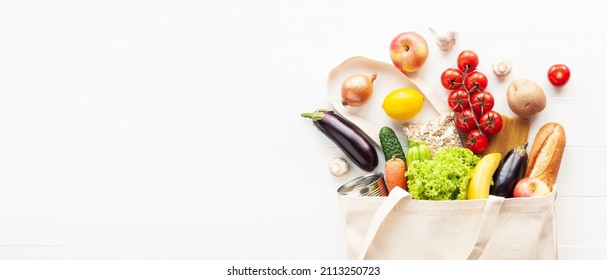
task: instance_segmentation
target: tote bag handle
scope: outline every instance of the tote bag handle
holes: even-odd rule
[[[490,196],[487,200],[478,234],[477,235],[475,243],[468,255],[466,259],[471,260],[479,259],[490,239],[497,223],[497,218],[505,198],[496,196]],[[394,188],[390,193],[386,200],[376,212],[372,219],[359,254],[359,259],[365,259],[369,248],[381,226],[386,217],[401,200],[408,200],[412,199],[409,193],[401,188]]]

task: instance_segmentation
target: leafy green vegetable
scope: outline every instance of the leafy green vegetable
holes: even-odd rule
[[[461,200],[466,199],[468,184],[474,168],[480,159],[467,148],[443,148],[436,152],[434,156],[431,160],[419,161],[414,161],[407,168],[407,172],[408,190],[414,199],[433,200]]]

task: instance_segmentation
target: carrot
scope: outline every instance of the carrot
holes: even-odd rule
[[[389,192],[395,187],[400,187],[406,190],[406,179],[405,175],[406,167],[405,162],[401,159],[394,156],[386,162],[385,167],[385,174],[386,184]]]

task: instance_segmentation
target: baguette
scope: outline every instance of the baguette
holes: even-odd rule
[[[536,135],[529,156],[529,160],[525,177],[530,177],[537,178],[543,181],[547,184],[551,191],[556,181],[565,147],[566,141],[565,129],[559,124],[555,122],[551,122],[542,126]]]

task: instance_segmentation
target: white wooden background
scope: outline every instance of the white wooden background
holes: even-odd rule
[[[346,258],[345,229],[335,190],[341,183],[364,173],[355,168],[344,178],[333,178],[326,169],[330,158],[343,154],[298,113],[327,107],[326,74],[343,60],[356,54],[389,63],[388,45],[395,34],[411,30],[424,35],[431,47],[430,58],[415,76],[428,84],[432,90],[443,91],[439,83],[440,72],[453,64],[461,49],[474,49],[482,59],[479,68],[487,74],[501,113],[510,114],[505,98],[506,85],[515,78],[529,78],[541,84],[549,98],[546,110],[533,121],[532,136],[543,122],[558,121],[567,129],[568,142],[559,179],[558,238],[561,259],[607,259],[607,189],[604,182],[604,160],[607,156],[604,119],[607,102],[603,88],[607,58],[607,19],[597,1],[499,1],[302,1],[86,0],[0,0],[0,259],[126,258],[165,259],[342,259]],[[461,37],[453,52],[441,53],[436,46],[428,25],[456,27]],[[549,65],[565,62],[573,70],[570,84],[558,91],[544,78]],[[511,59],[515,71],[503,82],[491,75],[490,64],[500,56]]]

